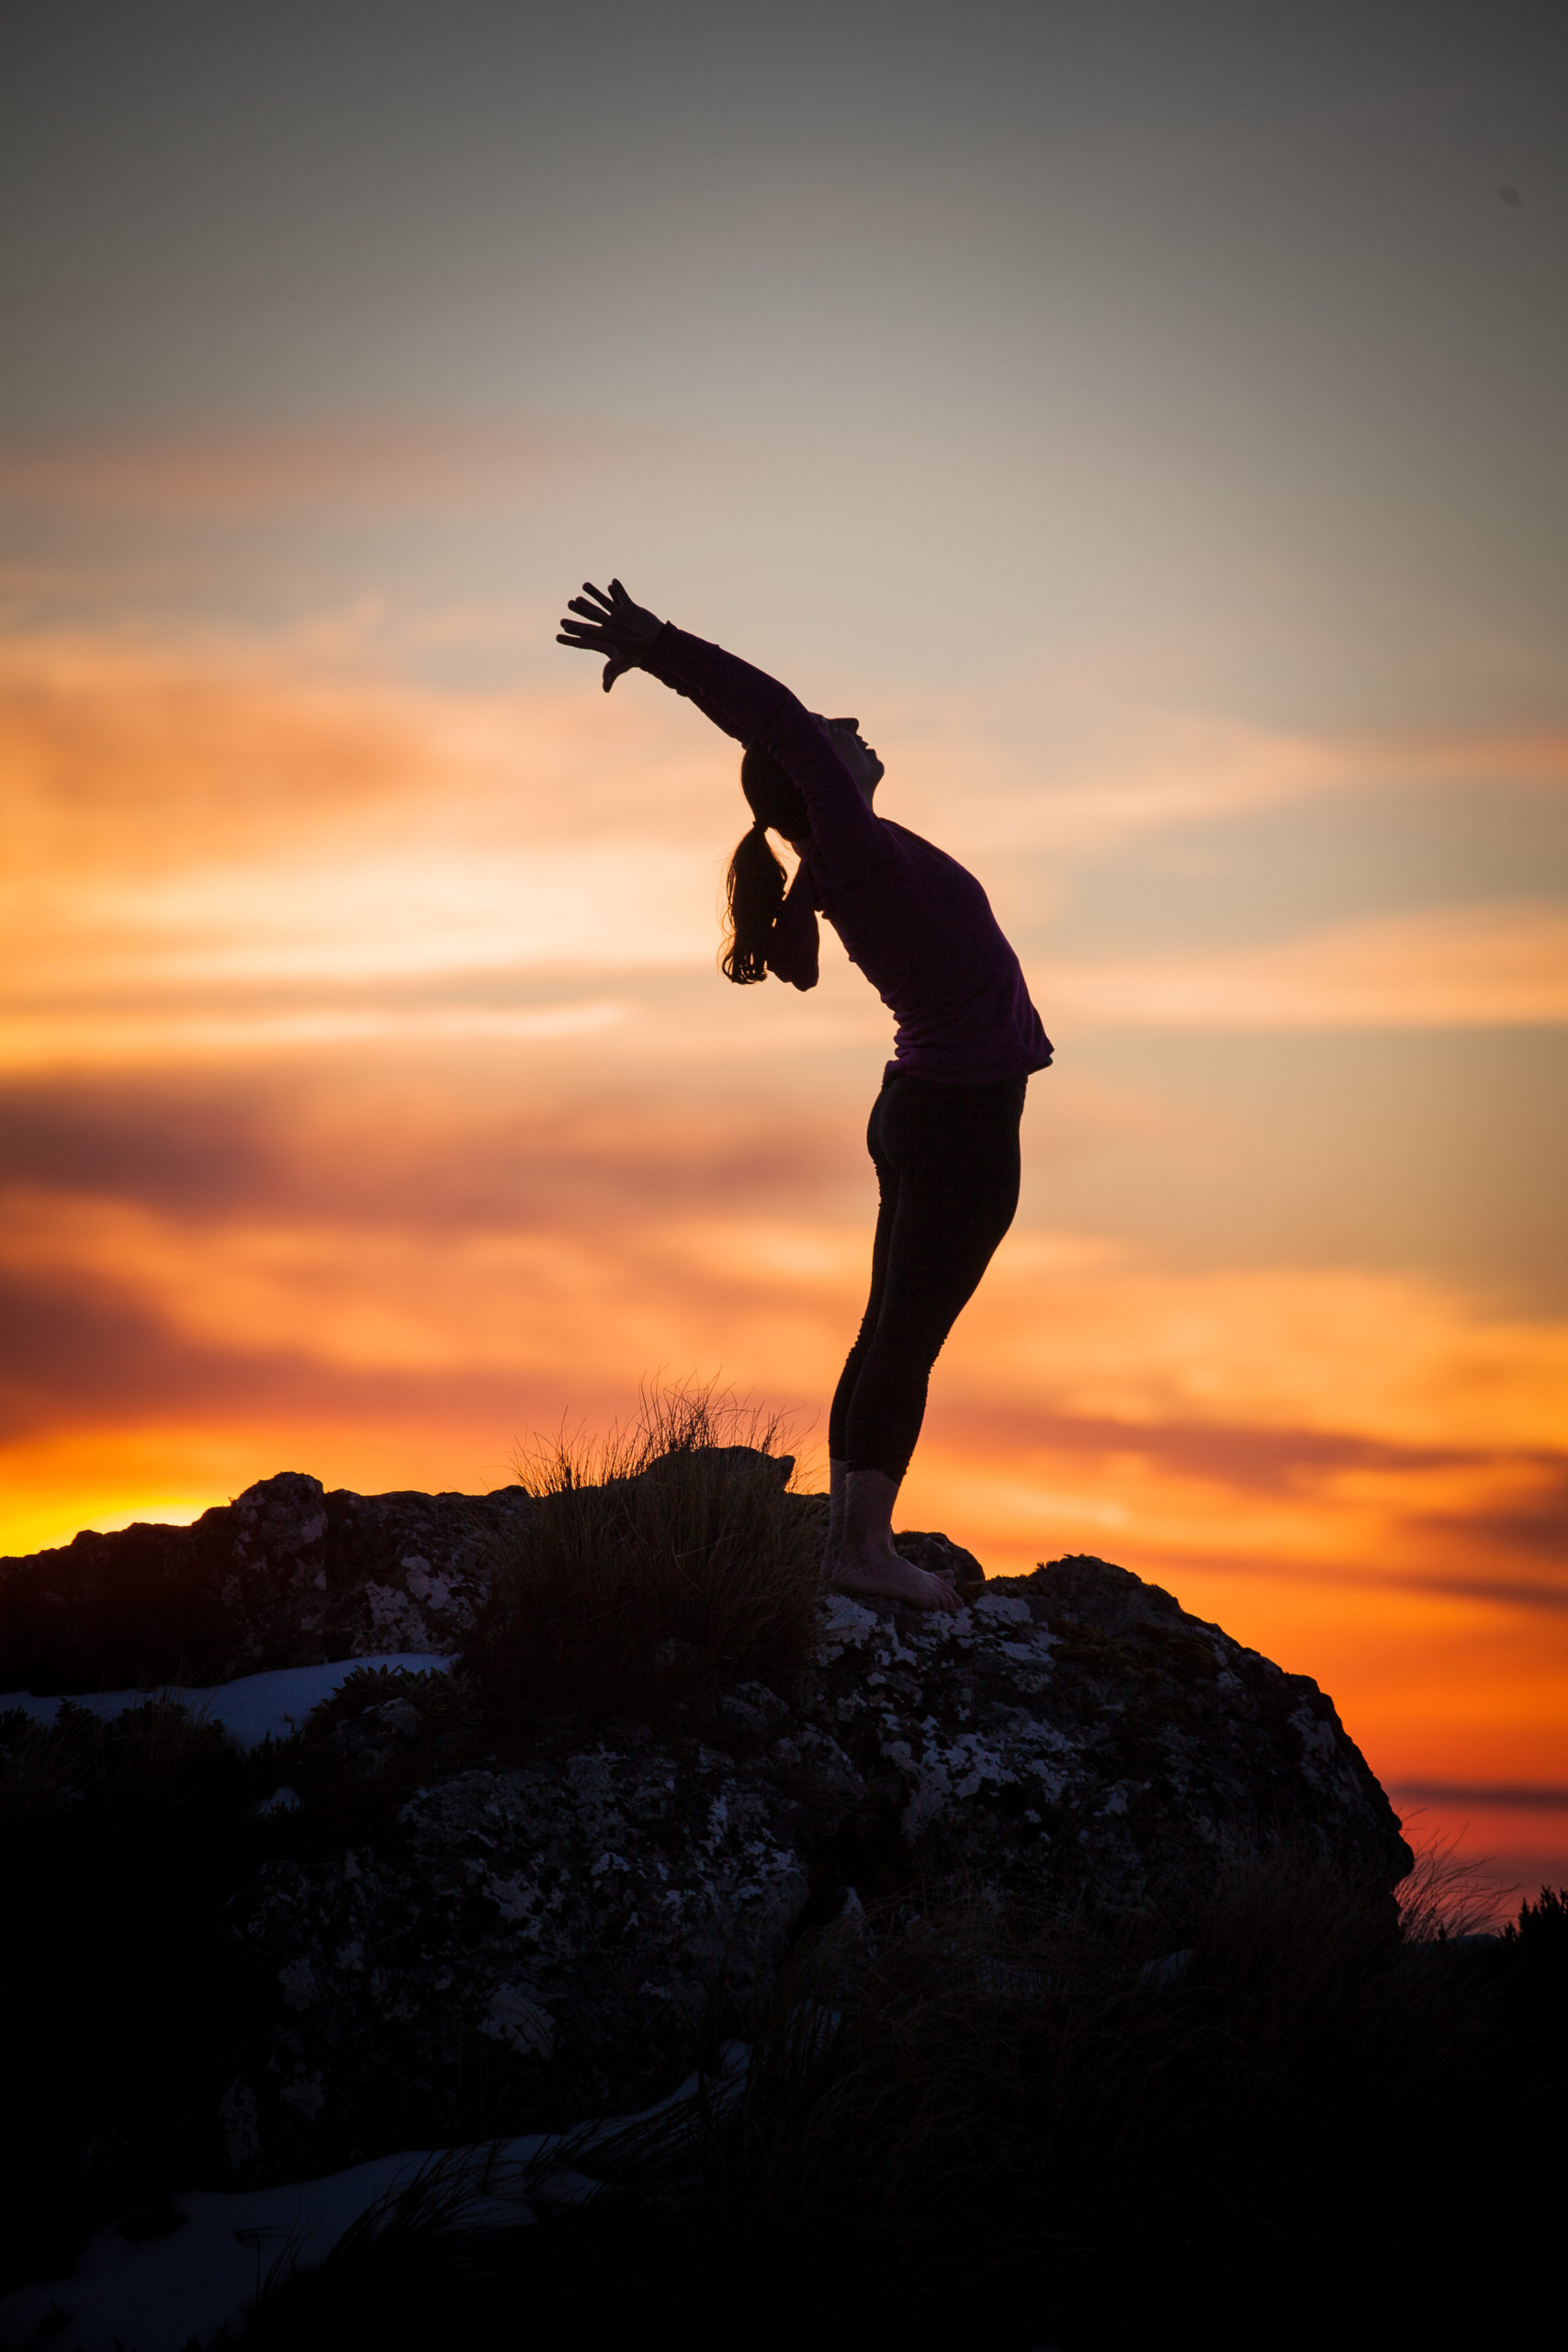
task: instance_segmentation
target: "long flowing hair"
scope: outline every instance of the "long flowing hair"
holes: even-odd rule
[[[785,894],[786,875],[767,837],[770,829],[793,841],[804,840],[809,832],[809,816],[800,790],[770,753],[757,746],[745,752],[740,771],[741,787],[753,816],[753,824],[737,845],[728,865],[726,888],[726,943],[720,957],[720,971],[736,985],[753,985],[766,978],[768,951]]]

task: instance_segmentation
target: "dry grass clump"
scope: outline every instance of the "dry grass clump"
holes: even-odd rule
[[[242,2341],[254,2352],[340,2352],[348,2346],[496,2346],[513,2352],[523,2339],[511,2301],[520,2264],[517,2242],[526,2225],[500,2227],[487,2208],[487,2166],[468,2150],[457,2150],[429,2161],[409,2185],[380,2197],[353,2222],[319,2267],[301,2273],[295,2268],[295,2247],[285,2246],[264,2280]]]
[[[637,1419],[595,1446],[566,1432],[523,1461],[519,1476],[536,1506],[494,1551],[492,1593],[465,1658],[488,1715],[525,1729],[551,1715],[699,1729],[724,1688],[750,1679],[786,1687],[816,1645],[821,1525],[806,1499],[786,1491],[794,1463],[780,1453],[781,1421],[703,1385],[645,1390]]]
[[[1410,1946],[1441,1943],[1494,1929],[1500,1891],[1488,1874],[1489,1856],[1462,1854],[1458,1836],[1442,1834],[1421,1839],[1408,1818],[1404,1827],[1415,1855],[1414,1867],[1395,1890],[1402,1938]]]

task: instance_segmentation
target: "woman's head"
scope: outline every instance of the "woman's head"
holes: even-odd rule
[[[770,845],[766,834],[774,831],[802,851],[810,835],[809,812],[798,786],[768,751],[754,745],[743,754],[740,781],[754,822],[731,858],[727,878],[728,936],[720,959],[720,970],[738,985],[754,984],[766,978],[772,934],[785,896],[786,876]],[[874,751],[863,741],[855,718],[818,718],[869,808],[885,769]]]
[[[803,842],[809,834],[809,816],[799,788],[772,754],[758,745],[745,751],[740,768],[741,787],[756,826],[773,831],[793,842]]]

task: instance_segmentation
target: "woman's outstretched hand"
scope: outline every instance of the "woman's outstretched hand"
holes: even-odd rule
[[[584,583],[582,595],[570,600],[568,616],[562,617],[557,641],[605,658],[603,688],[608,694],[618,676],[639,662],[640,654],[653,643],[663,625],[653,614],[633,603],[619,580],[612,580],[608,595],[589,582]]]

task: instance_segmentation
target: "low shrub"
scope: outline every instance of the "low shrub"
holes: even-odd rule
[[[220,1946],[219,1910],[254,1863],[260,1841],[250,1771],[213,1725],[155,1699],[108,1722],[67,1703],[47,1727],[17,1712],[0,1717],[0,2062],[9,2146],[20,2154],[0,2212],[0,2286],[67,2267],[85,2236],[104,2220],[202,2170],[221,2081],[213,2078],[214,2053],[227,2040],[231,1987]]]
[[[787,1491],[794,1463],[777,1451],[781,1424],[709,1389],[693,1385],[645,1392],[638,1419],[595,1447],[566,1433],[523,1461],[519,1475],[536,1506],[491,1552],[491,1596],[463,1657],[489,1721],[525,1734],[547,1716],[573,1717],[595,1724],[627,1718],[665,1729],[702,1729],[724,1688],[751,1679],[785,1688],[808,1661],[817,1640],[822,1523],[807,1499]]]
[[[1517,1921],[1504,1927],[1503,1940],[1512,1946],[1519,1947],[1544,1964],[1552,1962],[1568,1968],[1568,1889],[1554,1889],[1542,1885],[1536,1902],[1522,1905]]]
[[[356,1669],[312,1711],[293,1740],[269,1750],[264,1777],[294,1792],[299,1808],[272,1823],[277,1849],[299,1860],[333,1856],[355,1845],[396,1840],[400,1810],[416,1790],[429,1781],[482,1759],[491,1747],[472,1679],[461,1670],[416,1673],[383,1667]],[[263,1772],[262,1751],[256,1751],[252,1772]]]

